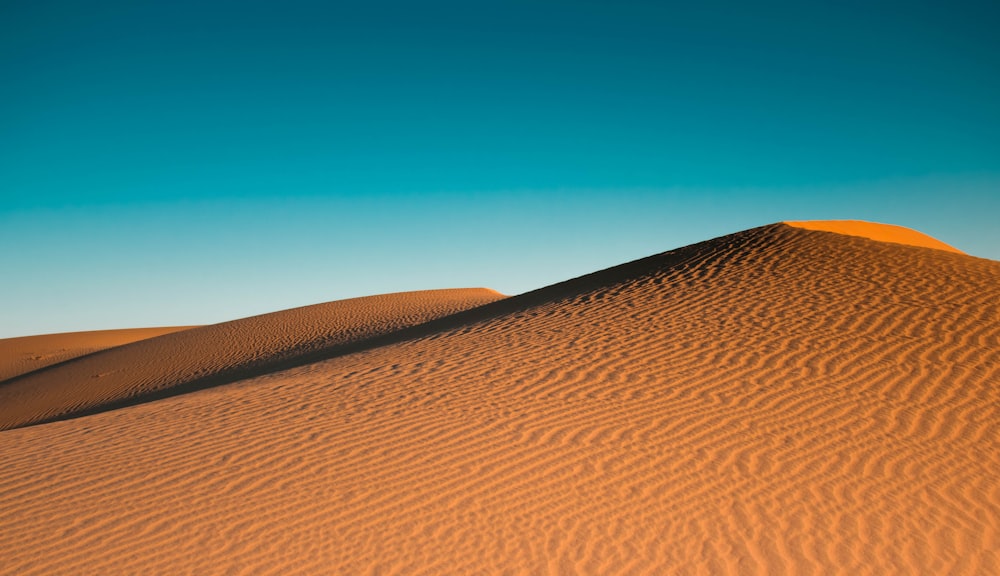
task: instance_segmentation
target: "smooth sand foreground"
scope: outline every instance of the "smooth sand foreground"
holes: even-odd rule
[[[1000,565],[1000,263],[954,253],[776,224],[707,241],[442,318],[405,338],[371,343],[312,363],[134,406],[0,433],[0,557],[2,574],[131,573],[285,574],[997,574]]]

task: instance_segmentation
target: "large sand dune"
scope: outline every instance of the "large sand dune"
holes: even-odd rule
[[[0,572],[7,574],[118,573],[281,574],[652,574],[1000,574],[1000,263],[930,248],[775,224],[711,240],[449,316],[359,346],[329,350],[325,359],[126,408],[0,432]]]

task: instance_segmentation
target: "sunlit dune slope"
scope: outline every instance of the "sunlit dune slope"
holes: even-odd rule
[[[920,247],[932,248],[962,254],[963,252],[930,236],[909,228],[893,225],[854,220],[826,220],[824,221],[790,221],[784,223],[791,226],[812,230],[831,232],[867,238],[879,241],[896,243]]]
[[[503,298],[495,291],[477,288],[421,291],[350,299],[292,309],[178,332],[103,351],[43,370],[36,371],[0,384],[0,429],[14,427],[124,405],[136,401],[204,388],[273,369],[324,357],[330,350]]]
[[[7,574],[100,573],[313,574],[997,574],[1000,563],[1000,263],[947,252],[776,224],[710,240],[437,320],[413,336],[235,383],[80,418],[1,432],[0,572]]]
[[[186,329],[191,327],[159,327],[149,328],[125,329],[64,333],[0,339],[0,382],[36,370],[104,349]]]

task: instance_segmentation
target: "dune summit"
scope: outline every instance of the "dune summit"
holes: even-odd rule
[[[3,465],[0,469],[0,572],[7,574],[100,573],[232,573],[782,574],[999,573],[1000,558],[1000,263],[937,249],[775,224],[710,240],[403,328],[394,338],[370,339],[287,369],[267,369],[230,383],[81,417],[0,432]],[[113,355],[103,351],[107,370],[134,357]]]
[[[854,220],[828,220],[826,221],[789,221],[784,223],[790,226],[811,230],[832,232],[842,234],[862,237],[879,241],[895,243],[913,246],[932,248],[962,254],[964,253],[947,244],[920,232],[905,227],[893,225]]]

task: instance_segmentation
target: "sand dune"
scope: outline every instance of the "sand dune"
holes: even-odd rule
[[[321,358],[337,348],[499,299],[504,296],[490,289],[454,289],[421,291],[350,299],[292,309],[178,332],[110,349],[0,383],[0,430],[120,406],[221,384],[267,371]]]
[[[189,328],[189,326],[177,327],[142,328],[78,332],[0,339],[0,383],[14,377],[101,350]]]
[[[776,224],[717,238],[432,321],[404,337],[346,350],[323,360],[169,398],[69,420],[3,431],[0,475],[0,572],[7,574],[104,573],[341,574],[981,574],[1000,572],[1000,262],[939,250]]]

